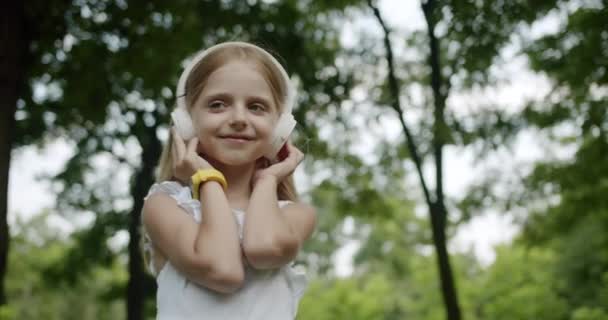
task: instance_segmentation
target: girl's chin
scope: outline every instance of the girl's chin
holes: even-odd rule
[[[262,157],[260,156],[256,157],[256,156],[241,154],[225,154],[217,157],[207,157],[208,162],[214,167],[221,166],[243,166],[255,164],[258,158]]]

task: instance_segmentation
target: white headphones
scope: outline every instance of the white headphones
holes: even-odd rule
[[[274,162],[276,162],[278,153],[286,142],[292,130],[295,128],[296,122],[291,112],[296,100],[296,90],[282,65],[269,53],[260,47],[244,42],[224,42],[200,52],[189,62],[180,76],[176,91],[176,101],[177,107],[171,114],[176,129],[178,133],[184,140],[188,140],[196,136],[192,120],[186,106],[185,91],[185,85],[193,68],[207,55],[215,50],[228,46],[236,46],[252,48],[261,52],[272,61],[280,72],[287,89],[286,95],[284,98],[285,104],[273,133],[273,137],[269,153],[264,156]]]

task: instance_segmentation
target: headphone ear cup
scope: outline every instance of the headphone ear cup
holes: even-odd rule
[[[280,117],[276,126],[273,133],[273,137],[270,148],[270,152],[265,156],[273,162],[280,161],[277,157],[283,146],[284,146],[297,123],[291,113],[284,113]]]
[[[195,130],[194,129],[193,122],[187,110],[182,107],[178,107],[171,113],[171,117],[173,121],[175,127],[177,131],[181,138],[185,140],[189,140],[196,136]]]

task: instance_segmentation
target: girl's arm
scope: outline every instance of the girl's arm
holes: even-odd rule
[[[243,234],[243,251],[244,255],[251,266],[258,269],[277,268],[293,260],[296,256],[302,244],[312,235],[316,222],[316,215],[314,207],[301,203],[293,203],[282,208],[278,208],[277,185],[279,181],[292,173],[303,158],[303,154],[288,142],[289,156],[281,162],[263,170],[256,172],[253,183],[253,191],[248,205]]]
[[[201,223],[197,223],[188,215],[181,211],[174,199],[165,194],[155,194],[150,196],[144,204],[142,213],[144,226],[153,242],[158,249],[154,254],[161,254],[172,263],[174,267],[185,275],[189,280],[218,292],[225,293],[231,293],[241,287],[244,279],[244,273],[238,236],[237,227],[221,185],[213,180],[203,184],[200,189],[201,209],[204,213]]]
[[[309,238],[313,231],[316,223],[316,216],[314,208],[302,203],[289,204],[283,208],[279,208],[276,194],[277,186],[277,180],[271,177],[261,179],[257,182],[252,194],[247,211],[243,237],[243,249],[245,257],[251,266],[258,269],[267,269],[280,267],[295,259],[301,245]]]
[[[238,229],[224,191],[219,183],[214,181],[207,181],[198,189],[201,206],[201,224],[196,223],[189,215],[183,213],[173,198],[164,194],[154,194],[147,199],[142,212],[144,225],[151,239],[162,255],[167,259],[190,280],[215,291],[226,293],[235,291],[242,285],[244,278],[244,272],[238,234]],[[174,175],[181,181],[187,181],[198,168],[212,168],[206,160],[197,154],[198,138],[189,140],[187,147],[172,128],[172,135],[173,143],[171,147]]]

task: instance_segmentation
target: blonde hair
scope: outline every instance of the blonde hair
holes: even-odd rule
[[[265,50],[258,47],[251,47],[251,45],[241,45],[238,43],[232,43],[229,45],[220,47],[212,51],[203,58],[192,70],[188,76],[185,87],[185,98],[188,111],[190,111],[194,103],[202,92],[207,80],[211,74],[222,66],[229,62],[237,60],[252,62],[267,82],[271,90],[275,104],[280,114],[285,107],[285,98],[287,90],[287,86],[279,69],[261,50]],[[170,132],[169,140],[165,143],[159,160],[156,177],[157,182],[167,181],[173,179],[171,150],[172,146],[172,137]],[[277,185],[277,196],[279,200],[285,200],[298,201],[298,197],[292,175],[290,175]]]

